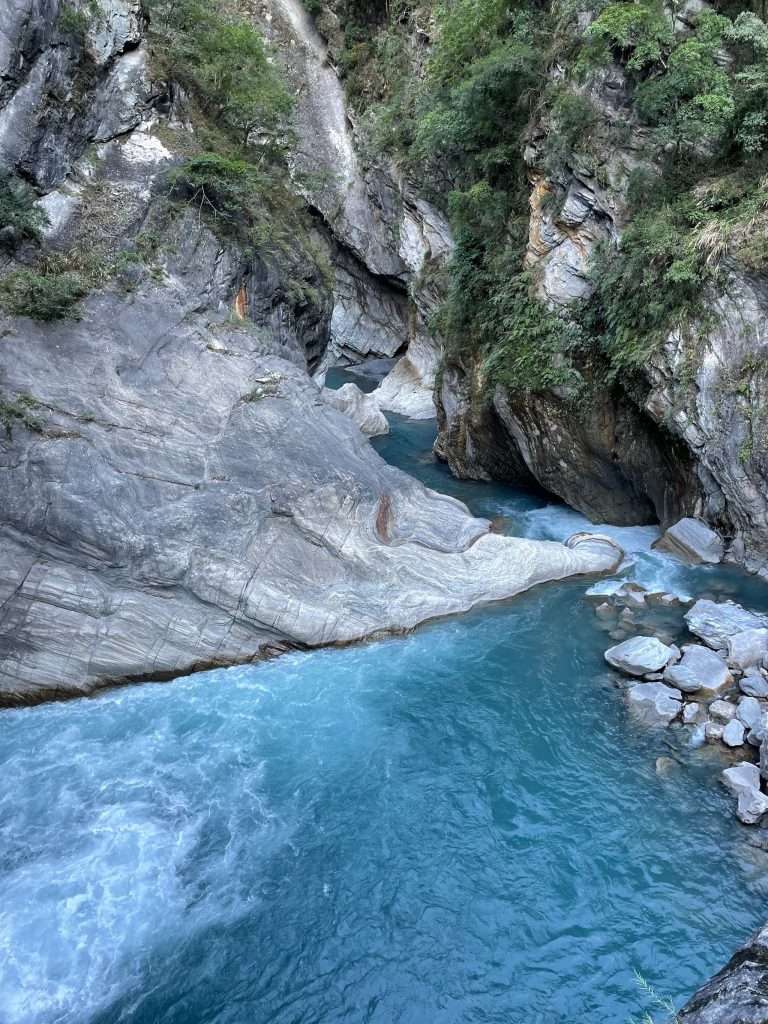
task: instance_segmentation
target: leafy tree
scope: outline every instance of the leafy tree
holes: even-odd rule
[[[663,143],[691,147],[708,142],[718,142],[726,137],[733,123],[736,107],[732,79],[719,62],[718,57],[728,20],[716,15],[706,15],[700,19],[695,36],[680,43],[671,53],[663,73],[649,78],[638,87],[636,103],[639,115],[647,121],[658,126],[657,139]]]
[[[248,21],[226,13],[220,6],[200,0],[149,0],[154,30],[160,37],[156,50],[161,53],[168,76],[176,79],[193,93],[204,112],[235,134],[244,147],[255,140],[265,146],[264,155],[270,155],[269,146],[279,146],[292,105],[291,98],[277,70],[270,62],[265,44],[259,33]]]
[[[593,44],[593,53],[604,56],[607,48],[616,51],[630,71],[641,72],[650,66],[661,64],[674,44],[674,36],[670,19],[659,2],[628,2],[613,4],[604,9],[586,32],[586,42]]]

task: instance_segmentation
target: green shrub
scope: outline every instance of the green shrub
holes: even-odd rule
[[[490,384],[500,384],[512,391],[538,392],[555,387],[579,388],[580,378],[573,365],[573,357],[585,342],[578,325],[548,308],[534,293],[534,284],[529,275],[509,266],[509,275],[500,274],[480,326],[488,341],[483,370]]]
[[[257,135],[263,149],[262,158],[267,154],[270,145],[279,149],[292,103],[290,95],[278,71],[272,64],[262,37],[250,22],[231,13],[222,2],[199,0],[148,0],[155,45],[153,49],[168,76],[178,81],[194,94],[204,113],[230,131],[244,147]]]
[[[202,153],[169,172],[168,179],[172,194],[197,206],[202,210],[230,217],[244,210],[257,187],[259,178],[256,168],[244,160],[226,157],[215,153]]]
[[[666,334],[673,328],[702,315],[702,289],[715,272],[692,243],[691,230],[696,213],[688,196],[637,215],[625,230],[618,248],[611,243],[603,243],[598,249],[591,269],[596,292],[585,314],[586,324],[600,341],[614,372],[641,367]]]
[[[103,15],[97,0],[62,0],[59,9],[56,24],[58,29],[62,34],[72,36],[82,43],[91,25],[100,21]]]
[[[0,423],[3,427],[8,440],[12,440],[12,431],[14,426],[19,425],[32,432],[41,432],[43,428],[43,421],[33,413],[39,408],[40,403],[29,394],[20,394],[12,398],[6,398],[0,392]]]
[[[542,164],[550,174],[556,174],[567,161],[572,161],[574,154],[584,154],[589,146],[597,123],[597,113],[589,98],[576,91],[571,85],[563,83],[555,83],[546,90],[543,102],[547,110],[548,130],[542,146]]]
[[[631,1],[613,4],[603,10],[586,32],[586,42],[593,47],[592,53],[604,60],[611,50],[617,51],[630,71],[641,72],[648,67],[659,63],[673,46],[674,42],[671,19],[666,13],[660,0],[646,0],[639,2]]]
[[[33,190],[18,178],[6,171],[0,170],[0,230],[11,229],[3,234],[6,239],[5,248],[14,248],[23,239],[37,240],[41,229],[49,222],[45,213],[34,205],[35,197]]]
[[[25,316],[44,321],[50,321],[66,318],[76,318],[76,305],[87,292],[87,287],[79,274],[72,272],[66,272],[55,274],[43,274],[28,270],[17,270],[10,273],[0,280],[0,305],[9,314],[15,316]]]
[[[638,113],[647,122],[657,126],[658,143],[697,148],[708,141],[718,143],[726,137],[734,121],[736,104],[732,79],[721,65],[719,53],[727,20],[716,15],[701,18],[695,36],[679,44],[670,55],[664,74],[648,79],[639,86],[636,100]]]
[[[68,0],[64,0],[60,5],[56,24],[59,31],[66,35],[71,35],[80,38],[84,37],[87,32],[89,25],[89,19],[87,14]]]

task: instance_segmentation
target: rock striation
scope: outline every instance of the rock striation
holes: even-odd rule
[[[385,630],[406,630],[429,618],[505,598],[546,579],[614,570],[623,554],[610,540],[577,536],[570,546],[502,537],[455,500],[435,493],[379,459],[361,430],[385,429],[378,402],[349,389],[329,399],[307,374],[322,363],[330,340],[335,301],[300,236],[286,257],[245,248],[184,202],[170,200],[165,174],[180,158],[172,142],[184,121],[162,82],[140,90],[123,63],[146,65],[139,6],[130,0],[103,0],[97,35],[83,43],[52,36],[50,24],[29,35],[41,12],[38,0],[16,0],[2,11],[1,37],[8,68],[0,157],[12,171],[38,167],[36,182],[49,218],[45,251],[70,252],[97,245],[110,271],[70,318],[50,323],[4,315],[0,321],[0,391],[4,431],[0,436],[0,704],[9,705],[88,693],[101,686],[133,679],[163,679],[201,667],[245,661],[290,647],[352,642]],[[102,61],[89,101],[61,129],[56,96],[34,92],[34,103],[20,100],[38,79],[74,89],[82,62]],[[366,221],[347,242],[367,261],[394,259],[376,271],[399,279],[404,259],[365,243]],[[42,1],[53,25],[54,4]],[[64,72],[59,58],[70,51]]]
[[[727,965],[698,991],[676,1015],[681,1024],[766,1024],[768,1020],[768,926],[757,932],[736,952]]]
[[[503,387],[487,388],[480,358],[450,358],[436,394],[440,431],[436,450],[458,476],[538,484],[596,521],[626,525],[658,522],[671,530],[663,545],[694,560],[718,561],[723,555],[755,572],[768,572],[768,499],[761,410],[764,404],[768,285],[765,278],[725,260],[719,284],[703,295],[703,316],[685,329],[672,329],[638,371],[606,382],[587,360],[574,366],[589,395],[589,401],[575,401],[568,387],[531,392]],[[598,72],[583,89],[597,120],[592,144],[599,169],[586,167],[577,150],[565,154],[555,171],[545,153],[552,128],[545,120],[532,125],[525,153],[531,183],[527,265],[543,301],[558,311],[579,307],[594,291],[589,269],[598,246],[618,243],[630,219],[628,192],[631,172],[642,168],[652,178],[658,169],[649,157],[647,129],[636,121],[631,85],[619,63]]]

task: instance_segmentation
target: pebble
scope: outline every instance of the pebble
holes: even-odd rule
[[[728,747],[738,747],[743,745],[745,741],[745,728],[742,722],[735,718],[725,725],[722,735],[722,740]]]
[[[729,722],[736,717],[737,710],[735,705],[726,701],[718,699],[710,704],[708,710],[711,717],[724,723]]]
[[[701,705],[697,702],[689,702],[684,705],[683,710],[682,719],[685,724],[692,724],[696,719],[699,713]]]
[[[765,679],[760,672],[751,669],[739,682],[739,688],[746,695],[759,698],[768,698],[768,680]]]

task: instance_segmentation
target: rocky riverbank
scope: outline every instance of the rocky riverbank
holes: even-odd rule
[[[682,747],[699,748],[707,745],[720,763],[720,779],[733,798],[733,813],[742,824],[758,830],[758,843],[764,843],[768,813],[768,617],[714,595],[693,599],[662,589],[647,588],[633,581],[609,580],[594,585],[586,592],[600,628],[615,642],[604,651],[615,685],[623,691],[630,715],[640,726],[658,730],[667,737],[657,760],[657,771],[663,774],[675,767]],[[768,958],[766,954],[766,929],[757,932],[713,979],[701,988],[672,1020],[693,1024],[765,1024],[768,1019]],[[691,561],[719,561],[720,548],[701,524],[685,520],[659,545]]]
[[[631,581],[615,587],[597,584],[589,593],[601,624],[618,642],[605,651],[605,661],[619,673],[630,711],[637,720],[656,727],[682,723],[686,743],[694,747],[709,743],[722,746],[724,754],[743,758],[741,763],[723,770],[723,781],[737,798],[737,817],[746,824],[760,824],[768,810],[768,797],[762,791],[761,778],[768,776],[768,619],[731,601],[717,602],[707,599],[686,602],[666,592],[652,592]],[[677,644],[671,638],[683,628],[689,635]],[[690,605],[681,622],[675,621],[685,603]]]

